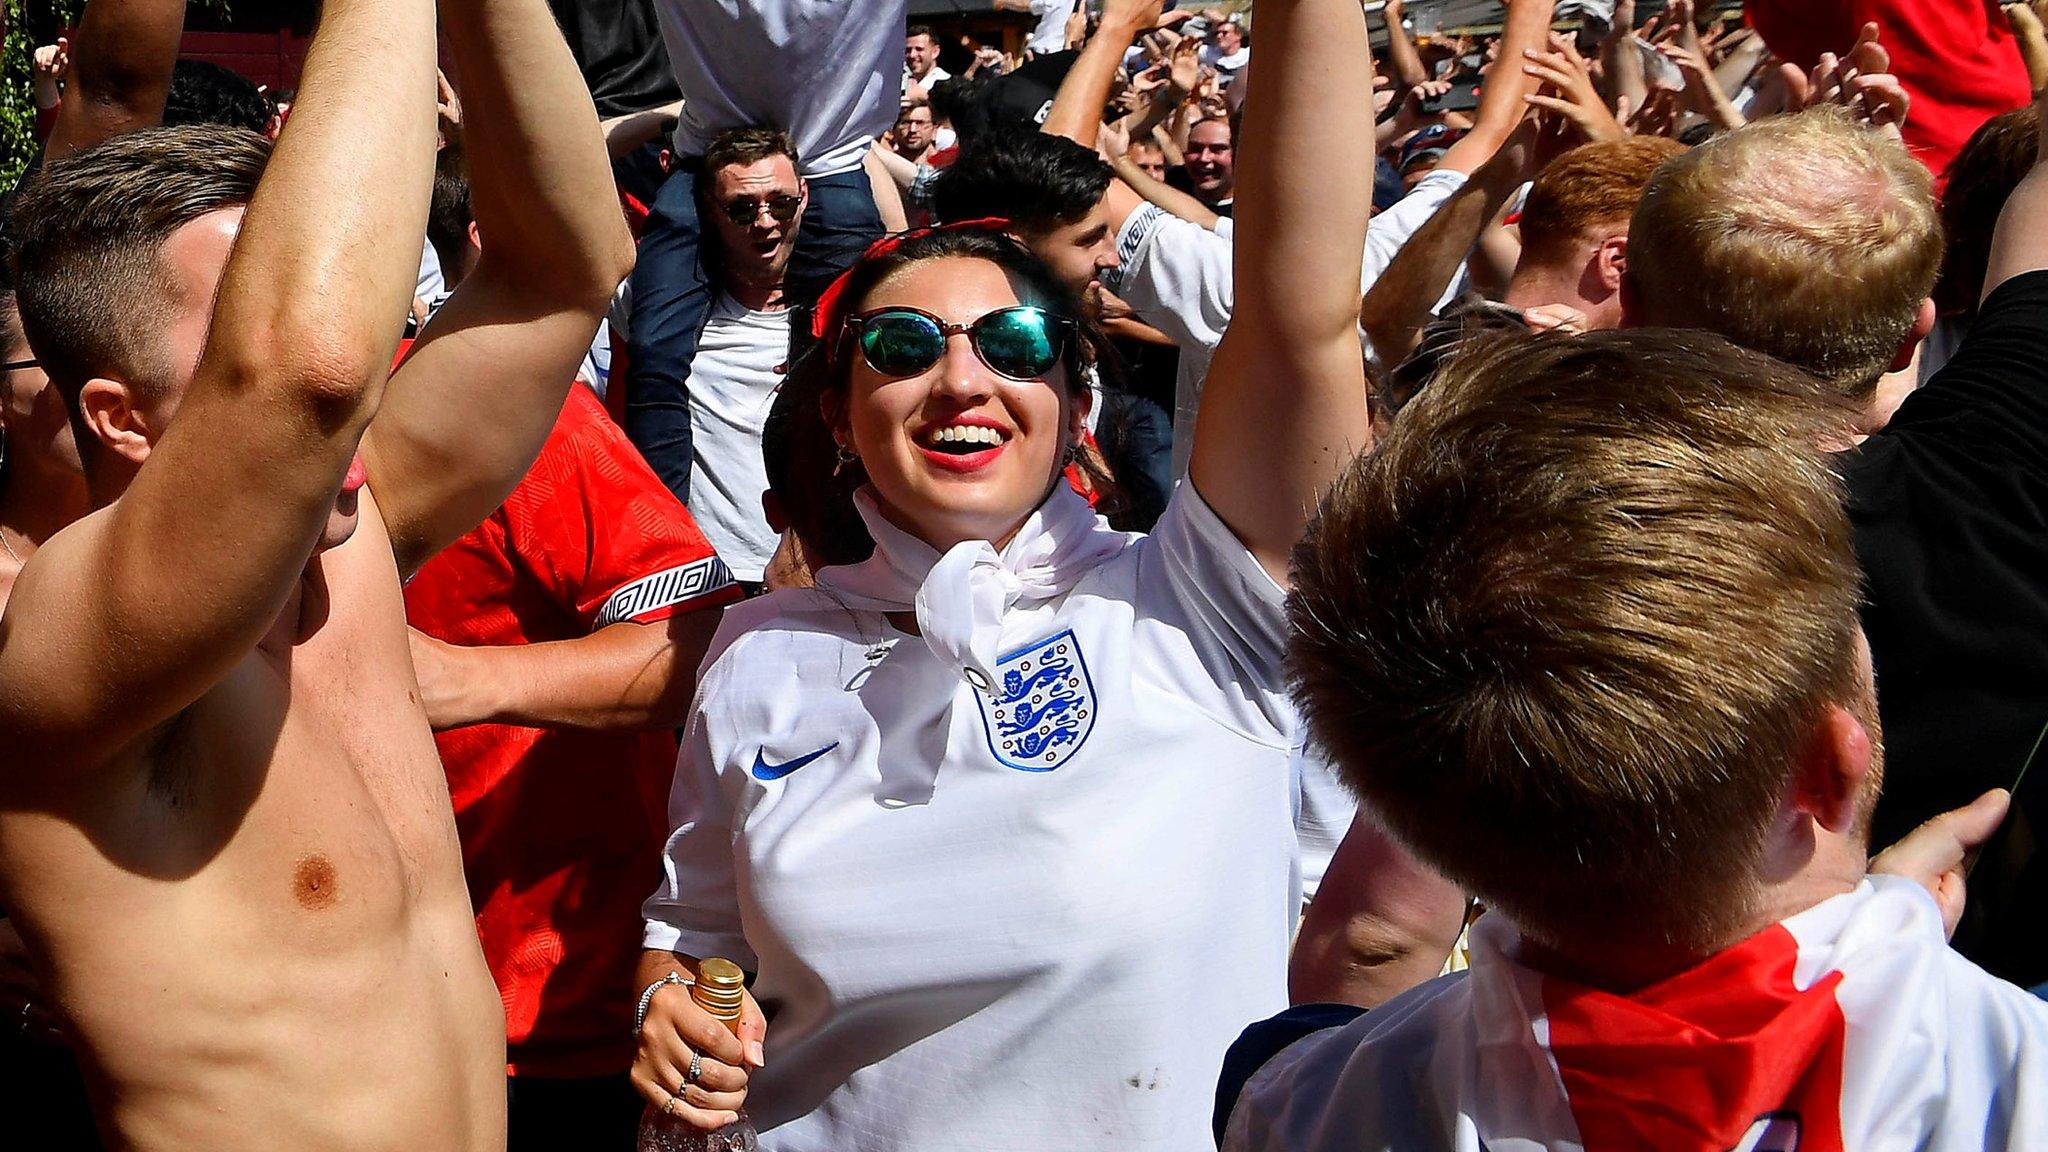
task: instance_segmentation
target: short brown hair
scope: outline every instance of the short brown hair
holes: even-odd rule
[[[1619,140],[1587,144],[1567,151],[1543,169],[1528,193],[1520,218],[1519,230],[1525,258],[1542,263],[1565,259],[1601,230],[1625,232],[1636,206],[1655,171],[1667,160],[1687,150],[1679,142],[1660,136],[1630,136]]]
[[[1376,453],[1356,461],[1334,486],[1295,557],[1289,671],[1311,732],[1368,808],[1423,859],[1545,942],[1580,942],[1625,930],[1692,947],[1719,946],[1750,911],[1765,834],[1813,723],[1829,703],[1861,704],[1857,569],[1838,479],[1817,440],[1840,425],[1847,405],[1795,369],[1702,332],[1612,331],[1579,336],[1525,335],[1480,339],[1402,412]]]
[[[1853,121],[1844,110],[1829,105],[1794,116],[1774,117],[1718,138],[1660,167],[1644,193],[1631,224],[1628,271],[1645,324],[1705,328],[1746,347],[1772,354],[1819,376],[1852,400],[1865,404],[1902,345],[1933,286],[1941,258],[1942,238],[1930,173],[1895,140]]]
[[[163,245],[178,229],[215,211],[249,203],[271,151],[263,137],[241,129],[179,125],[127,133],[49,166],[22,190],[10,218],[23,328],[52,380],[70,400],[90,378],[108,376],[144,389],[161,384],[164,368],[156,336],[165,322],[167,278],[160,256]]]
[[[793,140],[782,130],[768,126],[749,126],[726,131],[715,137],[707,147],[704,158],[704,173],[708,177],[731,165],[749,165],[777,155],[789,157],[793,167],[800,168],[800,161]]]

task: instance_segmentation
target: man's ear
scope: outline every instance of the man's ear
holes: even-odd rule
[[[106,449],[117,457],[139,467],[149,457],[151,445],[160,430],[154,428],[127,385],[103,378],[94,378],[86,383],[80,391],[78,405],[85,427]]]
[[[1899,371],[1911,364],[1919,344],[1930,334],[1936,322],[1936,311],[1932,299],[1923,299],[1912,326],[1895,355],[1888,371]]]
[[[1795,770],[1791,807],[1810,815],[1822,828],[1840,834],[1853,830],[1872,763],[1872,738],[1861,722],[1845,708],[1830,703],[1814,724]]]
[[[1598,281],[1610,294],[1621,291],[1626,269],[1627,235],[1608,236],[1596,246],[1592,260],[1592,268]]]

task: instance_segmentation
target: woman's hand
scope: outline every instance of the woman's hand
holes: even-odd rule
[[[711,1132],[734,1122],[746,1098],[751,1072],[763,1066],[764,1017],[749,991],[743,995],[738,1035],[698,1005],[685,984],[665,984],[655,989],[639,1034],[639,1047],[631,1072],[632,1082],[646,1100],[665,1115],[699,1129]],[[697,1075],[690,1076],[694,1055]]]

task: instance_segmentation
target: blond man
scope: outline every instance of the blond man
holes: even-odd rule
[[[1885,372],[1904,367],[1935,321],[1931,295],[1944,248],[1931,175],[1897,140],[1896,134],[1861,124],[1840,107],[1824,106],[1794,116],[1773,118],[1718,138],[1662,166],[1644,191],[1628,230],[1628,264],[1622,304],[1630,326],[1705,329],[1809,371],[1858,406],[1851,430],[1861,435],[1882,427],[1890,413],[1876,402],[1876,383]]]
[[[1856,616],[1858,578],[1837,478],[1819,441],[1843,414],[1798,372],[1704,334],[1612,333],[1501,339],[1454,363],[1407,409],[1379,449],[1340,478],[1297,558],[1291,660],[1305,716],[1343,774],[1397,838],[1487,905],[1473,935],[1471,972],[1422,986],[1345,1027],[1295,1043],[1250,1082],[1230,1123],[1226,1152],[1506,1148],[2040,1148],[2048,1137],[2048,1007],[1947,950],[1944,907],[1909,879],[1865,876],[1868,818],[1883,770],[1872,679]]]

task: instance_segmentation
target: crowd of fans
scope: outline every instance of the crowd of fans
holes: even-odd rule
[[[1005,47],[911,23],[901,0],[327,0],[295,92],[180,57],[184,0],[90,0],[75,29],[33,56],[39,153],[5,203],[0,385],[0,1087],[34,1148],[672,1148],[743,1123],[774,1152],[945,1150],[2028,1149],[2048,1146],[2048,863],[2035,850],[2044,785],[2026,775],[2048,728],[2048,3],[1752,0],[1738,12],[1618,0],[1511,0],[1496,31],[1419,34],[1399,0],[1268,0],[1236,12],[1131,0],[994,0],[1019,33]],[[714,956],[747,973],[736,1019],[705,1007]]]

